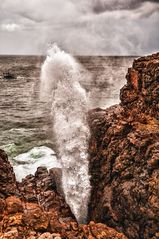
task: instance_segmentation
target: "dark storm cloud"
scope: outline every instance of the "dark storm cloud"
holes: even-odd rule
[[[133,0],[135,1],[128,2],[130,1],[125,1],[119,2],[118,0],[110,1],[103,1],[95,0],[93,6],[93,10],[95,13],[99,13],[107,11],[121,10],[124,9],[133,9],[139,7],[141,3],[141,1]],[[112,3],[113,1],[113,5]]]
[[[94,12],[97,13],[101,13],[107,11],[121,10],[126,9],[130,9],[128,10],[134,9],[140,7],[142,3],[147,1],[149,0],[122,0],[124,1],[114,0],[111,1],[107,0],[94,0],[92,6]],[[159,2],[159,0],[151,0],[148,2]]]
[[[49,42],[55,42],[68,51],[74,54],[97,55],[137,55],[144,54],[159,50],[159,35],[158,31],[159,19],[159,1],[129,0],[56,0],[34,0],[30,1],[20,0],[3,0],[0,6],[0,53],[16,54],[39,54],[44,53]]]

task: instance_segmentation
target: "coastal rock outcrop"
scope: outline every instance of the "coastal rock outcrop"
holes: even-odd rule
[[[91,137],[89,150],[90,154],[90,168],[92,191],[89,209],[89,219],[97,222],[101,222],[113,227],[122,232],[130,239],[155,239],[159,238],[159,149],[159,53],[146,57],[142,57],[134,61],[133,67],[128,70],[127,79],[127,84],[121,90],[120,97],[121,101],[120,105],[113,106],[105,110],[99,109],[92,110],[89,115],[89,121],[92,134]]]
[[[86,225],[82,224],[78,224],[69,207],[64,200],[62,189],[59,184],[61,184],[60,171],[53,169],[48,172],[45,167],[39,167],[34,175],[29,175],[20,182],[16,182],[15,176],[12,168],[4,151],[0,149],[0,239],[77,239],[159,239],[159,120],[159,53],[151,56],[140,58],[134,61],[133,67],[128,70],[127,79],[127,83],[121,90],[120,98],[122,102],[105,110],[98,108],[89,112],[89,123],[91,131],[91,135],[89,148],[91,183],[92,189],[89,207],[89,223]]]
[[[52,169],[49,173],[43,166],[38,168],[35,176],[29,175],[20,183],[16,182],[13,170],[4,151],[0,150],[0,226],[0,239],[68,239],[87,239],[85,238],[94,239],[104,238],[109,239],[128,239],[121,233],[119,233],[115,230],[103,224],[91,222],[87,225],[79,225],[75,219],[74,215],[71,212],[62,195],[60,195],[57,191],[56,181],[52,175],[57,175],[57,169],[54,173]]]
[[[7,157],[6,153],[2,150],[0,148],[0,198],[5,198],[9,196],[14,194],[18,194],[16,182],[15,176],[13,172],[13,169],[10,164]]]

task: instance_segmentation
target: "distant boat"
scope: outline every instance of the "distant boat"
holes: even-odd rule
[[[12,79],[16,79],[15,75],[9,72],[5,72],[4,74],[3,72],[3,79],[12,80]]]

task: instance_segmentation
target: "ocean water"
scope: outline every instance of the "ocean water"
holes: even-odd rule
[[[28,151],[34,147],[45,146],[54,149],[55,147],[55,139],[52,133],[52,120],[50,112],[50,107],[49,103],[40,99],[40,79],[41,67],[45,59],[43,56],[0,56],[0,147],[6,150],[9,156],[10,160],[20,154]],[[79,56],[75,58],[84,66],[87,71],[86,76],[82,78],[80,83],[87,93],[89,97],[89,109],[98,107],[105,108],[117,103],[119,103],[119,96],[120,88],[126,83],[125,76],[127,72],[127,68],[131,66],[134,57],[121,57],[87,56]],[[3,78],[3,73],[10,71],[16,78],[8,80]],[[14,160],[12,164],[16,164]]]

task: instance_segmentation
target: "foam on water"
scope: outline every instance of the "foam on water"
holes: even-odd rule
[[[52,104],[53,134],[55,135],[58,149],[58,157],[62,166],[62,185],[66,201],[79,222],[85,222],[87,218],[87,212],[90,194],[90,177],[88,173],[88,156],[87,152],[88,148],[88,142],[90,134],[88,125],[87,124],[87,118],[88,102],[85,91],[81,86],[79,82],[84,77],[81,73],[81,65],[70,55],[61,50],[54,44],[53,47],[49,49],[47,57],[42,67],[41,78],[41,96],[47,100],[51,97]]]
[[[35,147],[26,153],[21,154],[17,156],[13,159],[14,163],[14,165],[13,166],[16,177],[17,180],[20,181],[27,176],[27,175],[32,174],[34,175],[38,167],[43,166],[47,168],[48,170],[52,168],[61,168],[61,166],[60,162],[58,162],[54,151],[51,149],[45,146],[40,146],[42,147]]]

